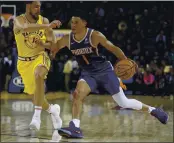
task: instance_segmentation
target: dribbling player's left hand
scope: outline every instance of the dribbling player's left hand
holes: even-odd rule
[[[59,20],[55,20],[53,21],[49,24],[49,28],[54,28],[58,27],[59,28],[62,24]]]

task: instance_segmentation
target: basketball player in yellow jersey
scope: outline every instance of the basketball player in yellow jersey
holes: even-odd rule
[[[61,118],[59,117],[60,111],[60,106],[56,104],[57,105],[50,105],[47,101],[44,96],[45,87],[44,86],[44,80],[47,74],[50,67],[50,60],[46,52],[45,53],[45,48],[49,48],[54,40],[55,40],[52,29],[60,26],[62,22],[55,20],[49,24],[48,19],[40,15],[40,11],[41,3],[38,1],[30,1],[26,3],[26,13],[19,16],[15,18],[14,25],[14,29],[15,39],[17,44],[18,54],[18,60],[17,67],[20,74],[23,80],[25,88],[24,92],[30,95],[33,95],[33,102],[35,106],[35,111],[32,120],[30,124],[30,129],[34,129],[39,130],[41,122],[40,118],[42,109],[43,109],[51,113],[51,117],[53,122],[53,125],[55,129],[61,128],[62,122]]]

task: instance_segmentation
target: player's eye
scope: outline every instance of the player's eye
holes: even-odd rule
[[[35,8],[40,8],[40,6],[38,5],[36,5]]]

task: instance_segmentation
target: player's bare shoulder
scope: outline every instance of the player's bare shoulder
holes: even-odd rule
[[[16,35],[21,32],[21,27],[20,29],[21,25],[22,25],[26,22],[23,16],[21,15],[19,16],[18,16],[14,19],[14,23],[13,30],[15,35]]]
[[[94,30],[92,34],[93,37],[94,35],[94,38],[98,38],[105,37],[101,32]]]
[[[91,36],[91,40],[93,44],[93,45],[97,46],[100,42],[102,38],[106,38],[105,37],[101,32],[94,30]]]
[[[43,24],[49,24],[50,23],[48,19],[49,18],[43,17]]]

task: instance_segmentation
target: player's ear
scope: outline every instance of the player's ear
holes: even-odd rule
[[[83,20],[83,21],[85,28],[87,25],[87,21],[85,20]]]

